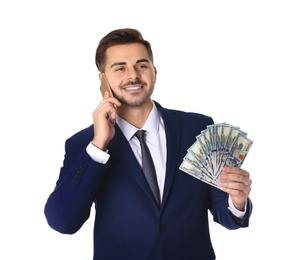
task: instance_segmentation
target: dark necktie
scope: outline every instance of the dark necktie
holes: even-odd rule
[[[155,169],[151,155],[146,143],[145,140],[144,133],[145,135],[145,130],[138,130],[135,134],[135,135],[138,139],[140,143],[142,156],[142,166],[143,172],[148,183],[151,189],[157,203],[159,207],[160,205],[160,194],[157,181]]]

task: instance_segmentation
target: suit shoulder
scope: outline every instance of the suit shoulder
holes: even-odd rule
[[[186,123],[190,122],[189,123],[193,124],[193,122],[196,122],[200,124],[203,123],[201,124],[209,125],[214,124],[213,118],[209,116],[201,113],[194,112],[190,112],[178,110],[172,109],[164,109],[166,110],[171,114],[177,116],[181,119],[182,122]]]
[[[209,116],[201,113],[195,112],[191,112],[176,110],[172,110],[172,109],[170,110],[174,112],[172,113],[175,113],[181,116],[182,117],[192,119],[198,118],[200,119],[213,121],[212,117]]]
[[[67,141],[76,142],[74,143],[82,144],[84,146],[90,142],[93,138],[94,134],[94,128],[93,124],[77,132],[68,138]]]
[[[161,114],[165,113],[169,115],[176,116],[185,122],[191,122],[195,121],[209,125],[214,123],[213,119],[209,116],[201,113],[195,112],[191,112],[174,109],[166,108],[162,107],[160,104],[155,101],[156,104],[158,108],[161,112]]]

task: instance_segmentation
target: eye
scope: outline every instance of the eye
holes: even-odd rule
[[[117,67],[116,66],[115,71],[123,71],[124,69],[124,67]]]
[[[144,64],[139,64],[137,67],[137,69],[142,70],[147,68],[148,67],[147,64],[143,63]]]

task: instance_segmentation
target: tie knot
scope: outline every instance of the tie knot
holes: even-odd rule
[[[144,130],[139,130],[134,134],[138,140],[139,140],[142,144],[145,140],[144,136],[146,131]]]

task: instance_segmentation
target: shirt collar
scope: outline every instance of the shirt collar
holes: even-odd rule
[[[160,117],[159,111],[158,110],[154,102],[153,103],[153,107],[142,129],[152,133],[157,134],[159,129]],[[117,114],[116,118],[116,122],[119,127],[124,135],[128,141],[132,138],[135,133],[139,129],[129,123],[125,120],[119,116]]]

